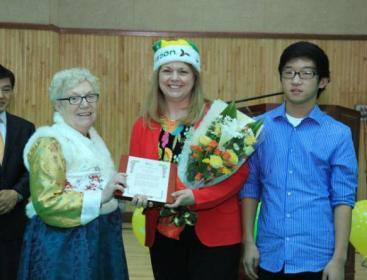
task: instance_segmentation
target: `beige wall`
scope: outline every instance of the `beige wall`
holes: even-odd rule
[[[1,0],[0,22],[10,22],[51,23],[61,27],[72,27],[135,30],[160,31],[202,31],[292,33],[331,34],[367,34],[367,1],[363,0],[228,0],[90,0]]]
[[[0,22],[14,22],[27,23],[50,24],[50,12],[52,5],[52,0],[0,0]]]

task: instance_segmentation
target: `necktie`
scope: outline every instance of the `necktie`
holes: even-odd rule
[[[4,145],[5,147],[4,143],[3,136],[0,130],[0,164],[2,164],[4,153]]]

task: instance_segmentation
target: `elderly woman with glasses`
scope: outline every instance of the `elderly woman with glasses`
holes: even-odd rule
[[[49,90],[49,96],[54,107],[53,125],[39,128],[30,139],[24,150],[24,162],[30,174],[30,183],[31,199],[27,206],[27,214],[30,219],[25,233],[21,263],[17,279],[128,279],[126,262],[123,245],[121,227],[122,220],[117,201],[112,197],[115,190],[124,191],[125,175],[116,172],[110,153],[101,137],[92,126],[96,120],[99,95],[99,87],[97,79],[86,69],[73,68],[61,71],[54,75]]]

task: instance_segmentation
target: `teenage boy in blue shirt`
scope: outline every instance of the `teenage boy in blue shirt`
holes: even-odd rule
[[[243,210],[244,248],[244,264],[245,272],[250,279],[292,279],[296,280],[307,279],[326,279],[330,280],[343,279],[351,224],[351,210],[354,205],[357,185],[357,163],[350,129],[321,111],[317,104],[318,97],[328,84],[330,77],[328,56],[317,45],[307,42],[297,42],[287,47],[281,55],[278,69],[285,99],[283,104],[261,116],[264,120],[263,140],[249,161],[250,174],[241,194]],[[262,201],[256,244],[253,235],[253,227],[258,201]]]

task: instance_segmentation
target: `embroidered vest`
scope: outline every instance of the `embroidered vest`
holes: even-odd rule
[[[26,145],[23,153],[23,157],[26,168],[30,171],[28,159],[28,155],[33,145],[39,138],[46,137],[51,137],[56,139],[60,145],[66,162],[66,179],[64,191],[72,191],[81,192],[97,190],[103,190],[116,173],[114,165],[109,151],[104,142],[95,129],[91,128],[89,131],[90,138],[85,137],[80,133],[65,123],[61,115],[57,111],[54,115],[54,124],[50,126],[38,128],[29,140]],[[115,210],[118,206],[117,200],[113,199],[108,203],[104,204],[100,210],[100,214],[107,214]],[[31,218],[36,214],[31,201],[27,206],[27,215]]]

